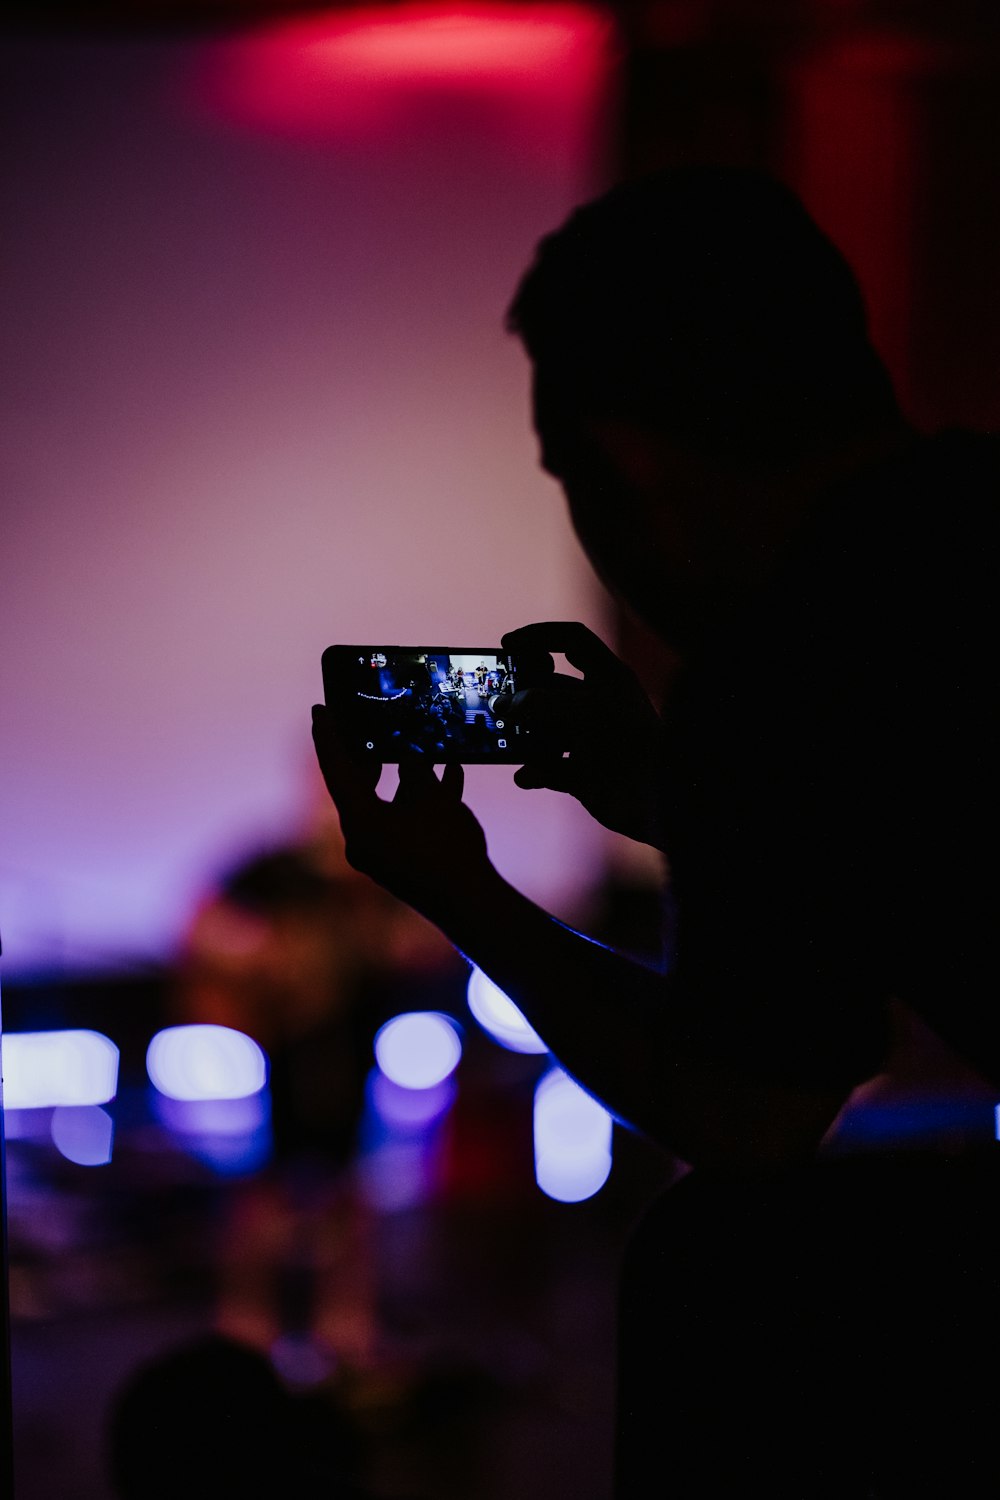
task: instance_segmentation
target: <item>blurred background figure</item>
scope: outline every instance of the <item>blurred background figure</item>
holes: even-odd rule
[[[116,1398],[109,1429],[109,1463],[117,1500],[174,1500],[181,1494],[196,1500],[216,1500],[223,1495],[244,1500],[271,1500],[280,1495],[294,1495],[304,1500],[357,1500],[360,1494],[349,1478],[354,1458],[350,1434],[327,1407],[289,1393],[264,1357],[222,1337],[206,1337],[183,1346],[137,1370]]]
[[[272,1356],[290,1379],[308,1384],[336,1372],[340,1381],[374,1370],[380,1351],[370,1208],[355,1169],[375,1032],[405,995],[411,1003],[422,986],[435,995],[461,972],[460,960],[435,930],[347,866],[338,827],[330,823],[309,843],[268,850],[239,865],[199,905],[183,942],[173,989],[176,1025],[220,1025],[251,1036],[267,1056],[272,1160],[265,1171],[230,1184],[219,1234],[218,1328]]]

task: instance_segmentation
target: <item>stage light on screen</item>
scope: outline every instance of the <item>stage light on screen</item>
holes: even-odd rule
[[[99,1105],[114,1099],[117,1088],[119,1049],[107,1036],[92,1030],[55,1030],[42,1032],[5,1033],[3,1040],[3,1068],[4,1104],[7,1109]]]
[[[613,1121],[607,1111],[558,1068],[553,1068],[539,1081],[535,1092],[533,1121],[536,1182],[545,1195],[562,1202],[579,1202],[593,1196],[606,1182],[611,1170]]]
[[[53,1110],[50,1127],[51,1139],[62,1156],[75,1164],[89,1167],[109,1164],[111,1160],[114,1129],[112,1120],[107,1111],[96,1105],[60,1106]]]
[[[444,1082],[455,1070],[462,1055],[462,1044],[455,1024],[446,1016],[433,1012],[409,1012],[395,1017],[380,1028],[375,1039],[375,1056],[379,1067],[388,1079],[406,1089],[430,1089]]]
[[[267,1082],[267,1059],[261,1048],[248,1036],[232,1028],[209,1024],[172,1026],[158,1032],[149,1043],[146,1060],[148,1075],[155,1088],[162,1094],[177,1100],[198,1101],[239,1099],[257,1093]]]
[[[468,980],[467,999],[470,1011],[477,1021],[499,1044],[512,1051],[528,1054],[543,1054],[548,1048],[511,1000],[479,968],[473,968]]]

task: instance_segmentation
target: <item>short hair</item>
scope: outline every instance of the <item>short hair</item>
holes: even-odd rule
[[[587,417],[630,419],[666,432],[699,451],[737,460],[755,458],[765,462],[897,422],[900,417],[890,379],[869,338],[865,306],[856,280],[845,260],[788,188],[763,172],[724,167],[672,168],[617,187],[573,213],[564,226],[543,240],[507,314],[507,327],[520,336],[536,367],[536,421],[548,466],[560,473],[560,454]]]

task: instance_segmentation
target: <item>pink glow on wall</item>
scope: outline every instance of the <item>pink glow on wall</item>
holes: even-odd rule
[[[430,5],[417,3],[324,14],[266,26],[204,52],[190,101],[237,126],[310,139],[377,140],[448,95],[476,99],[482,117],[509,139],[536,151],[567,148],[582,122],[577,104],[606,80],[611,31],[607,16],[592,7],[562,3],[532,5]]]
[[[92,42],[43,37],[0,45],[0,93],[6,118],[0,182],[8,206],[1,338],[12,378],[0,396],[5,492],[0,574],[0,920],[6,974],[40,965],[88,966],[169,955],[213,873],[266,841],[303,836],[325,802],[309,744],[309,704],[319,696],[321,651],[335,640],[489,640],[530,619],[581,617],[600,629],[603,604],[569,529],[558,489],[540,473],[529,423],[527,361],[502,328],[503,311],[538,238],[602,183],[596,158],[608,68],[605,25],[580,8],[542,7],[517,12],[541,52],[510,67],[495,55],[498,36],[513,47],[513,12],[490,8],[460,34],[493,48],[459,77],[452,60],[429,72],[416,12],[402,6],[395,40],[373,12],[353,13],[354,45],[388,49],[352,93],[394,102],[374,134],[340,133],[328,123],[312,136],[226,115],[207,84],[251,76],[235,60],[288,70],[296,50],[285,26],[209,41]],[[565,912],[593,878],[605,844],[583,811],[552,793],[519,793],[506,770],[472,767],[467,786],[500,870],[534,897]]]

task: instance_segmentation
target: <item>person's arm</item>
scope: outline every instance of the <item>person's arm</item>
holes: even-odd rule
[[[549,916],[508,884],[489,862],[483,830],[462,800],[462,767],[448,765],[439,781],[428,763],[417,760],[401,765],[399,790],[391,803],[377,796],[378,768],[357,765],[344,751],[322,708],[314,709],[314,731],[323,774],[341,817],[349,861],[426,916],[517,1005],[563,1066],[619,1119],[638,1128],[693,1165],[744,1175],[778,1168],[810,1156],[844,1099],[842,1089],[784,1087],[698,1055],[681,1042],[672,1012],[672,980],[580,935]]]
[[[634,1126],[693,1165],[744,1174],[786,1166],[811,1156],[844,1101],[844,1090],[783,1086],[699,1056],[679,1038],[671,1017],[672,979],[579,934],[534,905],[492,869],[463,885],[461,898],[433,917],[451,941],[514,1001],[563,1067],[622,1122]]]

